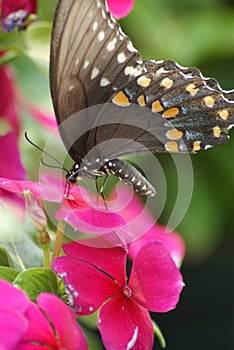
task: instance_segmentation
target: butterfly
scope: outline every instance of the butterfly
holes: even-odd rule
[[[171,60],[143,60],[131,41],[123,32],[120,26],[110,13],[104,0],[59,0],[55,15],[51,43],[50,82],[53,105],[62,139],[75,164],[66,176],[68,183],[75,183],[77,176],[95,179],[100,176],[108,177],[110,173],[130,184],[139,194],[152,196],[156,193],[155,189],[139,171],[118,157],[135,152],[184,152],[195,153],[200,150],[218,146],[228,140],[228,130],[234,125],[234,90],[226,91],[221,89],[216,80],[204,77],[198,69],[183,67]]]

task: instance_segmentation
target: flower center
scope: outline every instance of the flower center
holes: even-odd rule
[[[123,294],[128,298],[130,298],[132,296],[132,292],[130,288],[126,285],[126,286],[123,287]]]

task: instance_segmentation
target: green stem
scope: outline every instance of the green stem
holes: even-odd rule
[[[60,254],[63,241],[63,237],[65,226],[65,222],[60,220],[59,219],[58,224],[56,235],[54,246],[53,254],[52,257],[52,261],[58,257],[59,257]]]
[[[12,245],[14,252],[19,264],[21,267],[23,271],[27,269],[26,268],[23,262],[23,261],[20,256],[17,249],[16,245],[13,243],[12,244]]]
[[[50,237],[47,231],[46,230],[44,231],[39,233],[39,237],[38,237],[40,245],[43,251],[44,259],[44,266],[45,268],[49,268],[51,267],[50,254]]]

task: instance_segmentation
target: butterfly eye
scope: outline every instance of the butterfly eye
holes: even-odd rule
[[[133,175],[133,180],[129,182],[141,195],[156,193],[151,187],[149,191],[149,183],[138,171],[122,161],[118,163],[118,171],[114,171],[111,165],[118,157],[135,152],[187,152],[192,153],[225,143],[228,139],[228,130],[234,125],[234,91],[223,91],[214,79],[205,78],[197,68],[182,67],[172,60],[156,61],[143,61],[139,53],[134,47],[131,41],[123,32],[119,25],[107,10],[104,0],[81,0],[77,1],[59,0],[54,21],[51,48],[50,80],[53,105],[63,141],[72,158],[80,167],[79,175],[95,177],[112,173],[123,180],[129,174]],[[101,144],[109,140],[118,140],[122,138],[128,140],[125,146],[119,141],[102,148]],[[110,104],[109,114],[97,107]],[[75,181],[76,172],[67,175],[68,181]],[[80,117],[81,111],[88,111],[85,118]],[[96,153],[89,152],[95,147],[99,148]],[[104,172],[99,170],[105,164]],[[72,116],[73,122],[69,122]]]

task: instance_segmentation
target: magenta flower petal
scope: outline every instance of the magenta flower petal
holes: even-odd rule
[[[74,228],[81,231],[93,234],[103,233],[107,233],[111,231],[119,228],[126,231],[126,235],[127,237],[130,231],[128,227],[126,222],[122,216],[110,210],[102,209],[97,209],[90,207],[87,204],[82,206],[81,207],[76,198],[73,202],[71,199],[65,200],[56,215],[56,218],[63,220],[70,224]]]
[[[165,245],[157,241],[152,241],[145,244],[139,251],[133,263],[129,284],[129,288],[133,291],[134,300],[151,311],[160,312],[167,312],[175,307],[179,299],[180,293],[183,287],[182,277],[179,271],[171,257],[170,254]]]
[[[120,350],[131,349],[138,350],[142,349],[147,350],[151,350],[153,345],[154,336],[152,323],[148,311],[130,299],[124,299],[123,295],[119,295],[106,303],[101,309],[99,315],[98,327],[100,331],[104,345],[108,349],[116,349]]]
[[[30,301],[26,294],[25,294],[20,290],[12,286],[12,284],[2,280],[0,280],[0,337],[0,349],[15,349],[18,342],[22,335],[26,330],[28,326],[27,319],[23,316],[25,312],[30,304]]]
[[[30,301],[26,294],[24,293],[20,290],[12,286],[12,284],[2,280],[0,280],[0,308],[4,308],[6,307],[16,311],[20,313],[24,313],[29,305]]]
[[[185,253],[185,246],[184,242],[182,238],[178,233],[174,231],[169,233],[166,232],[166,228],[156,223],[151,229],[150,229],[141,237],[129,245],[129,255],[133,261],[134,257],[135,258],[138,252],[145,243],[156,240],[165,244],[171,255],[171,256],[175,263],[177,267],[181,267],[180,266]]]
[[[28,344],[35,343],[44,344],[51,347],[56,349],[57,347],[57,341],[54,333],[46,317],[42,311],[38,308],[36,304],[32,303],[31,302],[26,312],[25,315],[29,321],[29,326],[27,330],[21,340],[21,344],[28,343]]]
[[[43,183],[27,181],[17,181],[11,180],[7,178],[0,178],[0,188],[13,193],[22,194],[27,190],[31,192],[38,198],[40,198],[48,201],[57,202],[61,202],[64,196],[63,189],[60,188],[56,186],[54,186],[48,183]]]
[[[20,126],[18,113],[15,104],[15,100],[16,96],[15,89],[13,82],[13,75],[11,69],[7,66],[2,66],[4,67],[0,67],[0,84],[1,88],[0,111],[0,117],[6,119],[14,132],[18,135]],[[1,56],[1,51],[0,54]]]
[[[132,192],[130,192],[128,188],[122,186],[118,194],[119,195],[118,200],[114,201],[114,209],[120,212],[123,217],[125,218],[129,225],[137,240],[133,240],[129,246],[129,254],[132,259],[134,259],[141,246],[151,240],[157,240],[164,243],[169,250],[174,261],[176,262],[177,266],[180,266],[185,253],[185,246],[184,242],[182,238],[178,233],[174,231],[170,233],[166,233],[166,227],[160,225],[156,223],[154,218],[148,210],[143,204],[143,203],[136,195],[132,196]]]
[[[107,0],[108,7],[113,16],[118,19],[124,17],[131,11],[134,4],[134,0]]]
[[[7,16],[11,13],[16,12],[16,11],[24,9],[25,10],[29,13],[36,13],[37,7],[37,0],[2,0],[1,4],[1,8],[2,18],[8,17]]]
[[[70,350],[75,349],[84,350],[88,349],[87,342],[81,330],[76,321],[75,315],[71,309],[67,305],[54,295],[44,293],[39,296],[37,302],[38,304],[49,317],[52,323],[55,328],[60,340],[60,347],[66,349]],[[62,317],[58,317],[58,315],[62,315]]]
[[[30,114],[31,114],[43,125],[53,130],[55,130],[57,127],[57,123],[54,115],[50,114],[47,112],[43,111],[37,107],[35,106],[31,106],[29,109]],[[26,105],[25,107],[27,107]]]
[[[0,137],[0,147],[1,151],[0,164],[0,176],[6,176],[11,179],[25,179],[26,173],[21,161],[15,133],[11,132]],[[21,211],[20,215],[22,218],[22,212],[24,209],[24,203],[23,199],[16,195],[0,188],[0,198],[4,198],[5,202],[9,201],[13,204],[17,204],[17,210]],[[9,163],[9,154],[11,156],[11,160]]]
[[[63,249],[66,254],[78,260],[83,261],[91,265],[95,266],[99,269],[104,271],[108,274],[114,279],[118,281],[119,284],[126,284],[126,274],[125,270],[127,254],[125,250],[121,247],[109,248],[97,248],[82,244],[84,242],[80,241],[81,242],[73,242],[63,245]],[[90,240],[86,240],[87,244]]]
[[[116,294],[119,290],[118,284],[111,278],[107,275],[96,268],[96,267],[68,256],[62,256],[55,260],[52,265],[53,269],[63,281],[69,298],[70,303],[74,308],[76,313],[80,315],[87,315],[92,313],[98,309],[106,299],[108,299]]]
[[[37,0],[2,0],[1,4],[2,20],[2,27],[4,31],[11,31],[16,27],[14,26],[19,26],[19,28],[24,28],[24,21],[27,17],[29,14],[36,13],[37,5]]]
[[[1,328],[0,335],[0,349],[4,349],[8,350],[13,349],[18,349],[17,345],[28,326],[28,322],[26,318],[22,315],[12,308],[13,309],[2,309],[0,306],[0,330]],[[6,306],[7,308],[7,303]]]
[[[26,177],[26,173],[21,161],[15,133],[11,132],[0,137],[0,147],[1,151],[0,164],[0,173],[2,177],[7,177],[11,179],[24,180]],[[11,161],[9,163],[9,154],[10,156]]]

